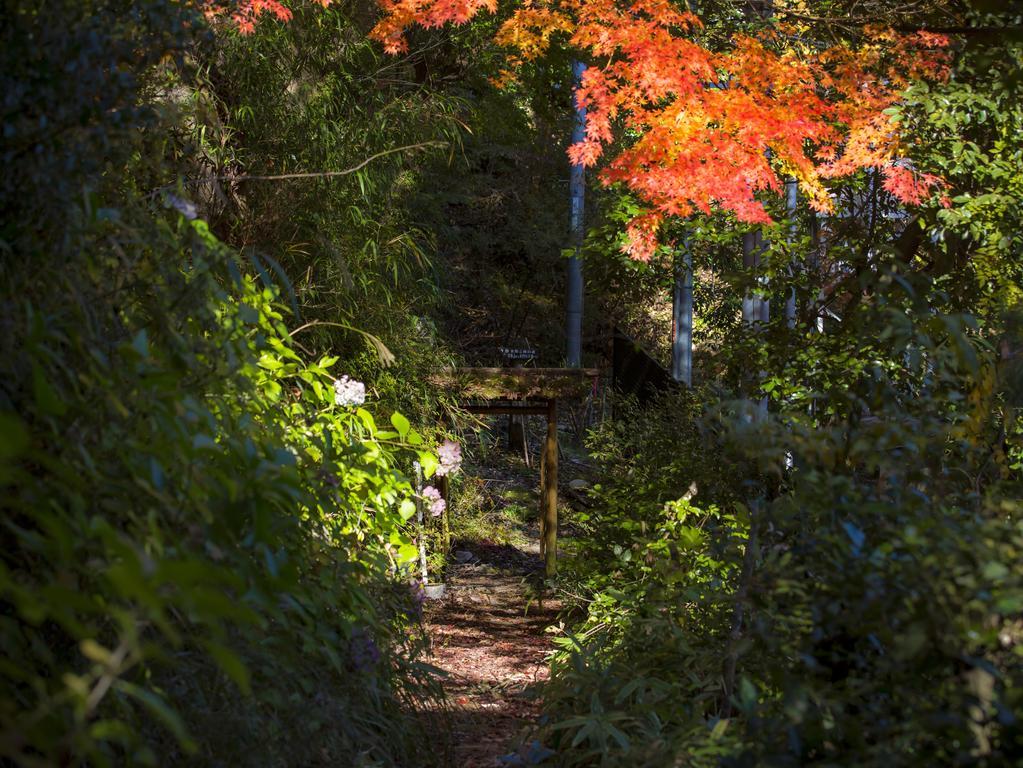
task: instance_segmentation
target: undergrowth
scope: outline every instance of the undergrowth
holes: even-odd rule
[[[1023,554],[1023,535],[1015,502],[997,491],[982,501],[950,473],[923,468],[912,451],[899,458],[879,445],[875,425],[809,430],[775,419],[752,421],[742,416],[744,404],[716,412],[703,409],[694,395],[680,392],[646,409],[622,407],[619,420],[591,433],[591,451],[600,464],[601,482],[591,490],[592,512],[578,518],[580,555],[569,562],[561,580],[567,618],[544,697],[549,722],[540,732],[562,766],[762,765],[1009,765],[1023,757],[1023,733],[1019,718],[1023,686],[1023,580],[1012,564]],[[895,439],[902,445],[926,445],[947,428],[929,400],[913,406],[921,418]],[[845,460],[834,460],[841,445],[855,446]],[[882,460],[882,484],[868,468]],[[946,465],[957,460],[951,453],[933,459]]]

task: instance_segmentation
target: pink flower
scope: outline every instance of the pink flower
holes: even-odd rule
[[[449,475],[457,472],[460,467],[461,461],[461,451],[459,443],[449,440],[445,440],[438,449],[439,466],[436,473],[439,476]]]
[[[422,491],[422,496],[428,503],[430,513],[435,517],[440,516],[446,507],[446,503],[439,490],[432,486],[425,486]]]

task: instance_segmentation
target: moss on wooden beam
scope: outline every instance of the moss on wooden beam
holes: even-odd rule
[[[599,374],[599,369],[569,368],[460,368],[448,369],[430,377],[433,384],[462,399],[488,400],[503,399],[508,400],[573,398],[586,396],[591,392],[592,382]]]

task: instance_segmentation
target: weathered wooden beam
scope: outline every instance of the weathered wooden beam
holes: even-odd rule
[[[464,412],[486,415],[514,414],[519,415],[545,415],[548,409],[546,405],[527,405],[505,404],[459,404],[458,408]]]
[[[599,374],[599,369],[565,368],[514,368],[455,368],[440,372],[429,379],[433,384],[464,399],[492,400],[496,399],[519,400],[537,399],[544,400],[561,397],[583,397],[591,391],[593,381]]]
[[[545,574],[548,578],[555,576],[557,569],[558,495],[558,448],[557,425],[557,400],[551,399],[548,404],[547,425],[547,434],[545,448],[544,485],[541,491],[545,499],[544,512],[542,524],[542,549],[545,566]]]

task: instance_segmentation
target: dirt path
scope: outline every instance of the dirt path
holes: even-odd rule
[[[473,559],[450,566],[446,596],[427,605],[425,619],[434,646],[431,662],[449,674],[445,687],[452,709],[452,768],[493,768],[502,764],[499,758],[509,753],[541,713],[535,690],[547,676],[545,656],[551,645],[544,630],[556,618],[557,606],[550,601],[530,602],[529,578],[541,567],[538,550],[531,546],[522,548],[476,542],[456,552],[471,553]]]

